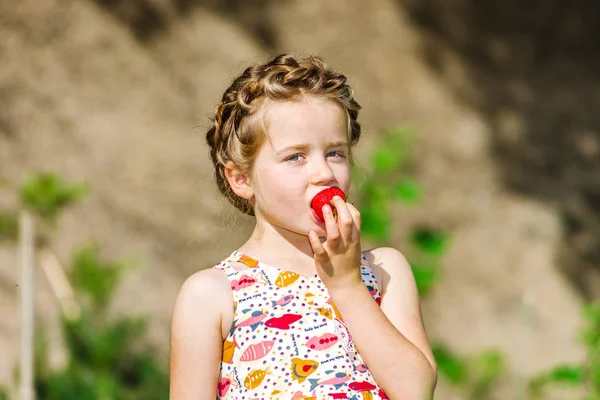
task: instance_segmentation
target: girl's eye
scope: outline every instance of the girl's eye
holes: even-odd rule
[[[340,151],[333,151],[328,153],[329,154],[333,154],[331,153],[337,154],[338,157],[343,158],[345,157],[344,153]]]
[[[296,163],[300,161],[300,157],[302,157],[302,153],[297,153],[290,156],[286,159],[287,162]],[[339,151],[332,151],[326,154],[329,155],[333,154],[334,157],[341,158],[345,158],[345,156],[343,152]]]
[[[290,161],[295,162],[299,160],[299,157],[302,155],[299,153],[295,153],[297,154],[294,154],[287,158],[287,161]]]

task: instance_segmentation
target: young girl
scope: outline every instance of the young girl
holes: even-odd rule
[[[300,58],[285,53],[264,64],[250,67],[226,90],[206,137],[215,169],[217,187],[237,209],[256,218],[255,230],[245,243],[213,268],[204,269],[188,278],[182,287],[175,305],[171,334],[171,400],[234,399],[381,399],[424,400],[432,397],[437,375],[435,363],[423,325],[415,282],[410,267],[402,254],[392,248],[378,248],[360,252],[360,212],[343,198],[349,189],[353,147],[362,133],[357,119],[359,107],[344,76],[331,70],[318,57]]]

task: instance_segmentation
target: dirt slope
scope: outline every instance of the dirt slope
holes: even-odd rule
[[[60,233],[52,245],[66,263],[72,250],[95,238],[109,257],[138,259],[143,266],[130,273],[116,298],[116,310],[153,315],[151,338],[166,354],[170,314],[179,285],[193,271],[213,265],[241,243],[250,230],[250,219],[236,216],[214,188],[203,136],[207,118],[230,79],[249,63],[284,50],[321,55],[351,78],[364,111],[365,136],[357,154],[363,157],[376,142],[378,130],[410,122],[420,130],[415,171],[427,191],[424,204],[414,209],[397,208],[394,245],[402,249],[406,233],[414,224],[427,223],[451,232],[452,248],[444,263],[445,279],[422,306],[431,339],[442,339],[459,351],[469,355],[493,346],[504,350],[509,358],[510,384],[497,398],[516,398],[523,386],[522,376],[563,361],[574,361],[583,357],[574,340],[579,321],[580,295],[559,271],[557,255],[564,234],[557,208],[506,190],[491,152],[493,130],[480,111],[458,101],[443,76],[434,73],[422,58],[422,35],[409,23],[402,7],[391,1],[258,1],[253,12],[241,2],[229,1],[226,9],[213,2],[149,1],[125,10],[110,6],[110,2],[74,0],[27,2],[0,5],[0,56],[5,61],[0,69],[0,175],[7,182],[0,195],[3,204],[12,204],[10,192],[29,171],[54,170],[72,180],[87,180],[93,184],[91,196],[60,220]],[[15,248],[5,244],[0,250],[0,353],[5,354],[0,365],[0,382],[8,382],[17,347]],[[38,312],[49,322],[57,310],[44,279],[39,279]],[[453,67],[456,74],[468,73],[458,56]],[[438,399],[456,398],[441,384]],[[149,15],[156,19],[154,24],[141,24]]]

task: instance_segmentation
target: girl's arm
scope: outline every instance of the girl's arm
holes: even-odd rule
[[[356,346],[376,381],[390,399],[413,400],[428,400],[432,398],[437,378],[437,367],[423,326],[418,293],[412,271],[404,256],[394,248],[379,248],[371,251],[373,260],[369,261],[377,275],[382,276],[381,307],[378,306],[363,283],[350,287],[336,287],[329,290],[333,300],[353,336]]]
[[[217,393],[217,387],[222,351],[222,316],[227,313],[227,304],[231,309],[232,299],[229,284],[222,272],[214,268],[210,268],[196,273],[188,278],[183,285],[178,295],[172,319],[170,347],[170,400],[215,400]]]

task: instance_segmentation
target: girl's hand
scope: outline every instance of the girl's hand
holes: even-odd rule
[[[323,206],[323,212],[327,234],[325,242],[321,242],[316,232],[311,230],[309,234],[309,240],[313,249],[315,262],[318,274],[328,289],[334,289],[362,284],[360,265],[361,256],[360,235],[360,212],[351,204],[347,203],[337,195],[332,199],[337,211],[337,222],[329,205]]]

